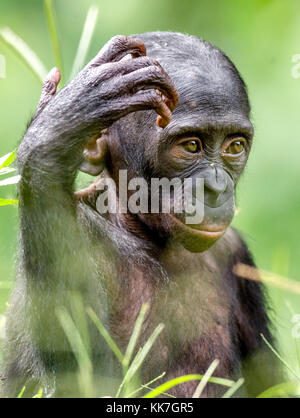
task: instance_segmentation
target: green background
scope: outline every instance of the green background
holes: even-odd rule
[[[69,76],[86,14],[90,4],[99,5],[99,18],[87,58],[91,59],[108,39],[117,34],[127,34],[158,30],[167,30],[185,32],[204,38],[221,48],[233,61],[239,69],[247,84],[252,105],[252,119],[256,132],[253,150],[244,175],[240,182],[237,199],[239,210],[233,224],[241,230],[254,254],[256,262],[260,268],[300,281],[300,245],[299,241],[300,221],[299,159],[300,149],[300,79],[292,76],[292,57],[300,52],[300,0],[153,0],[149,1],[133,0],[86,1],[82,0],[54,0],[63,57],[65,76]],[[6,58],[6,78],[0,78],[0,156],[12,151],[18,144],[37,103],[41,86],[20,60],[0,42],[0,53]],[[8,26],[30,45],[49,69],[54,65],[49,36],[45,19],[42,0],[0,0],[0,26]],[[296,346],[300,341],[292,338],[292,312],[300,314],[300,296],[270,287],[269,291],[276,333],[283,356],[295,369],[299,367],[296,354]],[[18,223],[18,216],[16,207],[0,207],[0,314],[4,310],[15,273]],[[16,192],[13,186],[0,189],[0,197],[16,197]]]

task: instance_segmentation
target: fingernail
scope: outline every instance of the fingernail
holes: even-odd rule
[[[47,77],[50,80],[57,85],[59,84],[61,78],[61,74],[58,68],[57,67],[53,67],[55,68],[52,68]]]
[[[169,121],[165,119],[160,116],[158,116],[156,122],[157,126],[161,128],[165,128],[168,125]]]

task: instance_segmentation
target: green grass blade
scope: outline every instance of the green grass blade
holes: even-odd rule
[[[69,342],[73,352],[78,364],[79,368],[78,380],[81,391],[84,397],[89,397],[93,396],[93,388],[92,375],[93,371],[92,364],[89,354],[79,332],[72,319],[68,312],[64,309],[57,309],[56,313],[60,323]]]
[[[99,8],[93,5],[89,8],[84,25],[78,48],[77,50],[70,77],[71,80],[83,66],[85,63],[86,58],[94,31],[98,16]]]
[[[5,168],[0,169],[0,176],[3,175],[9,174],[13,172],[16,172],[17,170],[15,168],[7,167]]]
[[[81,338],[84,344],[89,357],[90,359],[92,355],[91,350],[90,334],[89,333],[87,318],[82,298],[78,292],[69,292],[69,298],[72,317],[75,325],[81,336]]]
[[[108,332],[105,328],[96,314],[91,308],[87,308],[87,312],[93,322],[113,352],[121,364],[122,364],[124,357],[117,345],[113,340]]]
[[[164,397],[175,398],[176,400],[176,396],[170,394],[166,392],[164,392],[162,394]],[[146,389],[153,390],[155,389],[149,386],[151,385],[144,385],[142,386]]]
[[[234,266],[234,273],[246,279],[265,283],[267,285],[274,286],[280,289],[285,290],[291,292],[295,294],[300,294],[300,283],[294,280],[272,273],[243,264],[240,263]]]
[[[300,377],[295,373],[293,369],[280,355],[272,346],[266,339],[263,334],[260,334],[261,337],[265,343],[276,356],[285,366],[296,378],[296,379],[300,381]]]
[[[158,336],[162,331],[164,329],[164,325],[163,324],[159,324],[155,329],[152,334],[147,341],[144,346],[138,353],[132,362],[124,379],[125,382],[129,382],[133,377],[136,373],[142,364],[145,358],[149,352],[156,340]]]
[[[25,390],[26,388],[24,385],[17,397],[18,398],[22,398]]]
[[[282,397],[295,396],[299,396],[300,394],[300,385],[299,383],[290,381],[291,382],[284,382],[280,384],[271,387],[266,390],[257,396],[259,398],[269,398]]]
[[[145,303],[142,306],[136,321],[135,324],[134,329],[132,333],[125,353],[122,365],[123,365],[124,374],[126,374],[133,352],[140,334],[143,322],[146,314],[149,308],[149,305]]]
[[[41,387],[38,391],[36,395],[33,396],[33,398],[42,398],[43,392],[43,388]]]
[[[14,184],[17,184],[19,181],[21,177],[19,176],[21,175],[17,175],[17,176],[10,177],[4,180],[1,180],[0,183],[0,187],[3,186]]]
[[[242,378],[241,378],[236,382],[235,382],[233,386],[226,391],[222,398],[230,398],[243,384],[245,380]]]
[[[1,199],[0,197],[0,206],[4,206],[9,205],[17,204],[19,203],[18,200],[6,199]]]
[[[153,398],[165,392],[173,387],[186,382],[194,380],[201,380],[205,376],[196,374],[190,374],[192,375],[187,375],[179,377],[176,378],[164,383],[145,395],[143,398]],[[215,377],[209,377],[208,382],[217,384],[228,387],[232,387],[233,386],[235,382],[232,381],[227,379]]]
[[[10,153],[7,154],[0,158],[0,170],[4,168],[6,168],[14,162],[16,158],[16,151],[18,150],[15,150]]]
[[[53,7],[52,0],[45,0],[44,3],[45,13],[48,26],[49,30],[52,48],[54,58],[56,67],[60,70],[61,74],[61,82],[63,86],[64,84],[64,79],[63,81],[64,76],[63,65],[59,40],[57,26],[56,27],[55,15]]]
[[[32,49],[18,36],[10,29],[8,27],[4,27],[0,29],[0,40],[20,59],[33,74],[37,78],[39,82],[43,83],[48,73],[47,69]]]
[[[143,348],[138,351],[138,352],[127,371],[120,386],[116,395],[117,398],[123,388],[124,387],[129,386],[130,381],[131,381],[136,374],[138,370],[141,366],[145,358],[149,352],[156,340],[158,336],[161,332],[163,330],[164,326],[163,324],[159,324],[155,329],[149,338],[146,342]],[[126,392],[125,395],[126,397]]]
[[[199,398],[201,395],[209,379],[212,375],[219,364],[219,360],[217,359],[215,359],[211,364],[205,373],[202,380],[201,380],[196,389],[193,395],[193,398]]]
[[[128,395],[127,397],[129,398],[131,397],[145,388],[149,388],[147,387],[149,386],[158,380],[165,376],[166,372],[163,372],[161,375],[155,378],[149,382],[145,383],[147,384],[142,384],[141,387],[140,387],[133,392]]]

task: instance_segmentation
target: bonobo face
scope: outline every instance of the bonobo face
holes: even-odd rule
[[[160,217],[165,220],[157,227],[162,228],[167,224],[172,234],[190,251],[204,251],[223,235],[233,218],[235,209],[235,187],[247,161],[252,142],[253,128],[249,118],[250,107],[244,84],[233,64],[215,47],[198,40],[199,48],[194,50],[194,57],[186,58],[175,54],[168,56],[155,45],[154,51],[146,45],[148,54],[160,62],[174,82],[179,94],[179,104],[173,113],[171,122],[163,129],[155,125],[155,112],[138,112],[127,117],[127,139],[121,134],[122,154],[135,161],[136,173],[141,174],[150,182],[150,177],[192,179],[194,185],[196,179],[204,179],[204,218],[197,224],[187,224],[185,213],[173,213]],[[190,53],[187,47],[182,47],[181,53],[187,57]],[[144,221],[152,218],[143,216]],[[118,123],[124,126],[124,120]],[[195,186],[192,195],[196,195]],[[122,128],[117,132],[125,132]]]
[[[176,235],[188,249],[196,251],[206,249],[222,236],[233,219],[235,208],[235,187],[247,161],[252,142],[253,130],[247,114],[232,101],[230,94],[226,98],[226,93],[215,86],[203,89],[195,76],[192,92],[188,95],[184,94],[185,86],[181,84],[180,104],[173,114],[172,122],[159,133],[156,176],[170,178],[175,177],[193,179],[193,193],[196,198],[195,179],[204,179],[204,215],[202,223],[186,225],[185,220],[185,213],[170,215]]]

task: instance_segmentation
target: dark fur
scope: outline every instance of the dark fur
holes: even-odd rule
[[[82,150],[86,137],[110,126],[111,149],[108,169],[114,178],[119,168],[129,168],[131,175],[141,175],[148,179],[153,176],[200,175],[195,168],[173,171],[167,163],[160,161],[164,148],[164,140],[153,146],[155,123],[154,105],[142,103],[125,109],[116,86],[120,79],[109,80],[109,70],[101,75],[102,84],[96,82],[92,71],[78,76],[51,100],[49,104],[34,118],[20,146],[18,157],[22,180],[20,184],[20,269],[8,312],[2,396],[16,396],[25,384],[27,396],[31,396],[41,384],[47,396],[76,396],[79,392],[76,381],[76,360],[57,318],[57,308],[64,308],[74,314],[68,294],[80,295],[84,306],[92,307],[121,348],[125,349],[142,303],[147,301],[151,307],[142,330],[141,345],[160,322],[165,323],[165,328],[147,358],[141,372],[142,382],[146,382],[166,371],[165,380],[188,373],[204,373],[215,358],[221,361],[214,375],[228,378],[240,376],[244,367],[247,391],[243,395],[253,396],[275,381],[269,372],[274,368],[263,347],[261,333],[271,340],[262,287],[259,283],[244,280],[233,273],[233,267],[238,263],[254,265],[245,243],[234,230],[228,229],[225,235],[208,250],[198,253],[189,252],[172,238],[167,219],[158,217],[143,220],[137,216],[103,218],[95,209],[95,196],[90,196],[78,203],[73,196],[74,178],[82,160]],[[196,110],[217,128],[217,120],[228,113],[249,116],[250,108],[244,83],[233,64],[220,50],[208,43],[187,35],[168,33],[141,34],[151,58],[158,59],[174,81],[182,100],[174,113],[174,124],[183,117],[186,122],[196,123],[194,99],[198,100]],[[114,384],[107,379],[120,376],[121,372],[105,342],[93,325],[89,324],[91,347],[98,396],[113,394]],[[190,382],[174,388],[172,393],[179,397],[192,396],[198,382]],[[197,91],[194,84],[181,81],[193,67],[198,78]],[[217,385],[209,384],[202,396],[216,396],[223,393]],[[230,174],[235,184],[243,169],[242,165]],[[215,128],[210,126],[206,131],[208,136],[215,136]],[[154,75],[153,85],[158,82]]]

